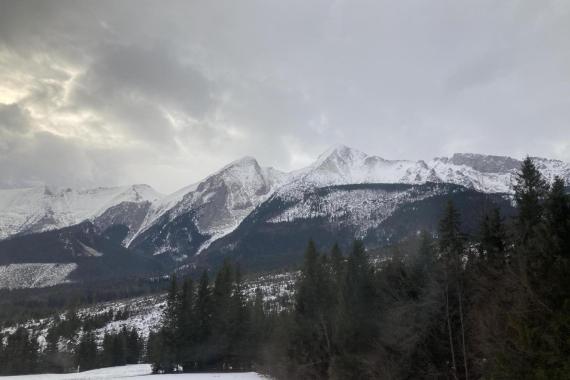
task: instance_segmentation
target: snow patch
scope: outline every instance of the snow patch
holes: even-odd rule
[[[260,380],[268,378],[253,372],[245,373],[200,373],[176,374],[154,375],[150,377],[152,367],[148,364],[138,364],[136,365],[130,365],[115,367],[110,367],[77,373],[59,374],[41,374],[29,375],[9,376],[3,377],[3,379],[26,380],[93,380],[116,379],[138,379],[179,380]]]
[[[77,263],[24,263],[22,264],[12,264],[0,266],[0,289],[5,288],[9,289],[28,288],[38,288],[54,286],[60,284],[70,282],[67,278],[70,273],[77,268]]]

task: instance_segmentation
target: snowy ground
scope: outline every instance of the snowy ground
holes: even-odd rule
[[[11,289],[24,288],[39,288],[53,286],[67,282],[67,278],[70,273],[77,268],[77,263],[24,263],[20,264],[12,264],[0,266],[0,289],[5,288]]]
[[[64,374],[47,374],[27,375],[2,377],[2,379],[27,380],[85,380],[120,379],[175,380],[268,380],[268,378],[252,372],[246,373],[218,373],[186,374],[152,375],[150,365],[146,364],[132,365],[117,367],[104,368],[80,373]]]

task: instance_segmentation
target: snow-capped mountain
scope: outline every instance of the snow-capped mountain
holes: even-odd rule
[[[513,174],[521,166],[521,161],[509,157],[474,154],[454,154],[451,158],[441,157],[427,161],[388,160],[378,156],[369,155],[343,145],[339,145],[332,148],[321,155],[314,164],[295,173],[284,192],[291,191],[298,187],[320,187],[334,185],[370,183],[394,183],[417,184],[429,182],[437,182],[457,184],[480,191],[488,193],[508,193],[512,191]],[[546,178],[551,180],[557,175],[570,181],[570,165],[561,161],[541,158],[533,158],[534,162]]]
[[[287,178],[286,174],[271,168],[260,167],[256,160],[250,157],[245,157],[231,163],[202,181],[181,190],[163,199],[152,206],[139,230],[129,242],[129,247],[157,254],[168,252],[181,256],[190,253],[198,253],[216,239],[234,230],[251,211],[269,197]]]
[[[91,220],[97,218],[113,207],[124,206],[123,210],[127,211],[127,205],[135,205],[150,204],[159,200],[163,196],[147,185],[133,185],[122,187],[100,188],[81,190],[52,188],[47,186],[33,188],[0,190],[0,239],[23,233],[30,233],[56,229],[80,223],[85,220]],[[123,218],[128,219],[126,212],[122,212]]]
[[[113,225],[122,225],[129,229],[122,243],[132,250],[149,256],[165,253],[179,260],[204,251],[214,242],[236,230],[251,213],[265,203],[276,199],[287,204],[281,215],[274,215],[272,222],[324,215],[326,219],[343,218],[361,223],[372,211],[365,208],[380,209],[389,205],[391,212],[410,200],[405,191],[384,193],[377,189],[362,191],[336,191],[323,195],[316,190],[334,186],[376,184],[395,184],[418,185],[429,183],[454,184],[485,193],[508,193],[512,191],[513,174],[520,167],[521,161],[508,157],[473,154],[455,154],[450,157],[440,157],[427,161],[389,160],[340,145],[326,151],[312,164],[305,168],[288,173],[260,166],[254,158],[246,157],[233,162],[201,181],[190,185],[170,195],[162,196],[146,185],[85,190],[39,188],[12,190],[0,190],[0,239],[14,235],[61,228],[89,220],[102,231]],[[558,175],[570,183],[570,165],[560,161],[534,157],[534,162],[548,180]],[[363,232],[367,227],[363,225],[356,230]],[[381,220],[375,217],[375,224]]]

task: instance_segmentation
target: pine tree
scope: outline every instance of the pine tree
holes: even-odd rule
[[[95,337],[92,331],[85,331],[82,336],[78,345],[76,349],[75,356],[75,361],[80,371],[86,371],[92,369],[97,368],[97,346],[96,342]]]
[[[547,195],[544,207],[545,221],[545,225],[546,229],[543,234],[548,240],[546,249],[548,250],[551,257],[558,257],[568,259],[570,258],[570,197],[566,192],[564,180],[558,177],[556,177]]]
[[[4,349],[4,357],[8,359],[4,369],[6,374],[15,375],[30,373],[34,372],[38,366],[38,352],[39,348],[36,337],[31,337],[26,329],[20,326],[16,331],[8,336],[5,348]]]
[[[113,339],[112,335],[106,332],[104,334],[101,353],[100,358],[100,367],[109,367],[114,365],[113,348]]]
[[[240,267],[236,267],[234,271],[234,277],[232,295],[231,295],[229,333],[230,339],[229,358],[228,362],[231,368],[235,370],[250,370],[253,359],[250,354],[250,348],[248,345],[249,319],[249,315],[246,304]]]
[[[503,220],[499,209],[495,207],[490,214],[485,215],[481,223],[479,235],[479,251],[480,259],[490,265],[496,270],[503,270],[505,262],[506,234]]]
[[[440,221],[439,230],[439,249],[445,266],[444,290],[446,314],[446,321],[449,340],[449,344],[451,369],[451,374],[454,378],[458,378],[459,374],[459,368],[460,362],[463,367],[463,372],[466,380],[469,378],[469,371],[467,351],[465,318],[464,307],[464,292],[463,269],[464,245],[465,238],[461,232],[460,227],[461,223],[459,213],[452,202],[449,201],[443,217]],[[459,353],[461,353],[462,360],[460,361]]]
[[[164,363],[165,365],[164,352],[164,347],[163,336],[161,332],[150,332],[147,342],[147,361],[151,363],[152,372],[155,374],[165,372]]]
[[[261,351],[262,344],[265,342],[268,336],[268,321],[266,316],[263,292],[261,288],[255,288],[255,296],[250,311],[251,315],[249,319],[250,320],[248,341],[249,349],[249,356],[251,361],[260,361],[263,355]]]
[[[124,326],[123,328],[119,333],[113,334],[112,339],[112,348],[113,366],[121,366],[127,364],[126,360],[127,354],[126,341],[128,332]]]
[[[226,260],[219,271],[215,279],[212,297],[212,331],[210,352],[212,364],[214,364],[221,370],[225,370],[230,366],[231,358],[230,348],[231,344],[232,324],[232,296],[233,290],[234,274],[230,263]]]
[[[518,238],[520,243],[524,244],[533,237],[536,226],[540,223],[543,211],[543,202],[547,192],[548,186],[541,174],[534,164],[531,158],[527,156],[523,162],[521,168],[517,173],[515,179],[516,182],[514,186],[515,198],[518,210],[517,222]]]
[[[133,327],[126,335],[126,364],[138,364],[140,360],[141,354],[141,341],[137,330]]]
[[[300,278],[296,286],[295,307],[294,319],[296,324],[293,334],[291,353],[293,354],[292,361],[296,368],[295,376],[299,378],[323,378],[327,374],[333,352],[331,327],[330,298],[331,285],[330,278],[327,274],[322,257],[318,254],[314,242],[310,240],[306,249],[304,262]]]
[[[339,294],[341,285],[344,278],[345,272],[345,259],[339,246],[337,242],[332,247],[330,256],[331,266],[331,275],[335,285],[334,294],[335,298]]]
[[[178,331],[178,311],[180,310],[177,278],[173,274],[167,297],[167,302],[163,314],[163,325],[160,333],[162,336],[162,345],[163,351],[161,356],[162,362],[160,366],[164,372],[169,373],[174,372],[177,368],[178,357],[180,352],[179,345],[179,340],[177,335]]]
[[[556,274],[559,268],[565,267],[557,254],[558,236],[565,227],[563,221],[565,212],[563,183],[559,180],[555,181],[551,190],[531,159],[527,157],[516,177],[515,198],[517,204],[516,231],[514,249],[516,261],[513,265],[509,309],[512,314],[508,321],[505,342],[495,370],[498,376],[513,378],[563,379],[567,375],[570,365],[567,359],[570,352],[568,341],[559,337],[568,335],[569,315],[570,308],[552,301],[556,299],[564,300],[556,295],[557,284],[567,280],[567,273],[560,278]]]
[[[196,357],[196,352],[195,348],[196,342],[197,319],[194,310],[194,306],[195,302],[194,298],[194,284],[191,278],[187,278],[184,282],[179,304],[178,319],[178,328],[179,330],[177,334],[180,340],[179,346],[180,350],[179,355],[179,360],[185,373],[195,369]]]
[[[212,296],[209,281],[208,273],[204,271],[200,279],[197,295],[195,308],[196,320],[196,333],[195,337],[196,341],[196,370],[204,370],[209,365],[210,355],[210,346],[209,342],[212,332],[212,316],[213,312],[212,301]]]
[[[44,372],[49,373],[59,373],[64,372],[66,366],[62,359],[62,355],[59,353],[59,341],[60,337],[59,332],[57,326],[59,321],[56,319],[53,326],[48,329],[46,336],[46,346],[42,358],[42,368]]]
[[[362,379],[373,378],[370,366],[364,361],[364,357],[373,350],[377,340],[378,328],[377,321],[379,312],[373,278],[373,271],[368,259],[363,243],[359,240],[355,240],[346,265],[346,271],[342,285],[337,315],[334,341],[338,351],[333,363],[331,371],[335,379],[350,378],[358,378]]]

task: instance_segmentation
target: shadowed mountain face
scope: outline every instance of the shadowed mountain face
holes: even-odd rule
[[[84,281],[108,279],[142,275],[149,276],[164,273],[163,265],[157,261],[135,254],[123,246],[121,242],[128,231],[126,227],[117,225],[102,231],[90,222],[85,222],[80,224],[58,230],[42,232],[13,238],[0,241],[0,265],[31,263],[44,264],[77,264],[75,270],[69,274],[68,281]]]
[[[307,240],[312,239],[321,247],[326,247],[337,241],[346,250],[355,237],[363,239],[367,247],[374,249],[395,243],[404,238],[417,235],[422,229],[434,234],[437,230],[437,223],[448,200],[452,200],[461,212],[465,231],[474,233],[485,210],[485,206],[498,206],[507,217],[514,213],[509,196],[501,194],[486,194],[455,185],[430,183],[422,185],[388,184],[371,185],[367,184],[334,186],[306,191],[296,201],[276,195],[256,209],[236,230],[215,242],[199,256],[197,262],[217,266],[227,257],[240,262],[245,268],[259,270],[274,269],[300,264]]]
[[[275,267],[294,263],[307,239],[313,238],[324,243],[333,241],[348,242],[356,237],[364,239],[370,247],[389,244],[416,233],[421,229],[436,230],[430,221],[437,220],[443,204],[450,198],[455,200],[464,213],[466,228],[471,229],[483,212],[481,205],[498,204],[508,216],[511,210],[509,195],[514,174],[521,162],[508,157],[462,154],[425,161],[388,160],[363,153],[345,146],[337,146],[322,154],[312,165],[292,173],[284,173],[274,169],[261,167],[255,159],[248,157],[235,161],[199,182],[188,186],[171,195],[163,196],[144,185],[116,188],[101,188],[81,191],[40,189],[0,190],[0,237],[24,235],[0,242],[0,263],[75,262],[101,257],[125,260],[131,257],[143,260],[132,267],[141,272],[149,271],[148,263],[175,268],[190,263],[209,265],[215,264],[224,257],[232,257],[254,267]],[[570,181],[570,165],[559,161],[535,158],[535,164],[549,181],[556,175]],[[46,229],[52,233],[35,233]]]

